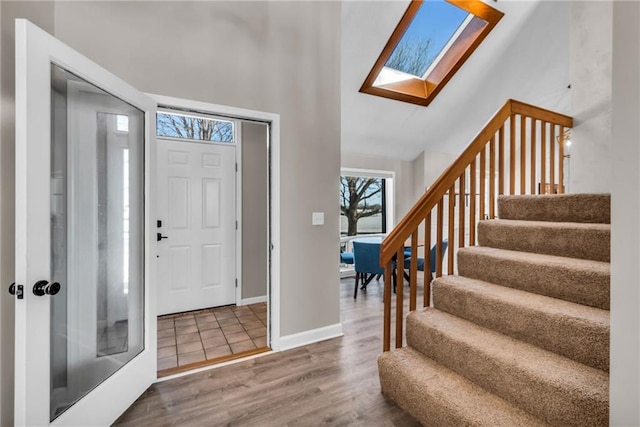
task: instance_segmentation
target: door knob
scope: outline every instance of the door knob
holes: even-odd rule
[[[157,236],[157,241],[161,241],[163,239],[167,239],[168,237],[169,236],[164,236],[160,233],[158,231]]]
[[[42,296],[46,294],[49,295],[55,295],[61,290],[61,286],[58,282],[54,282],[50,283],[45,280],[40,280],[34,284],[33,289],[33,293],[37,296]]]
[[[17,299],[23,299],[23,286],[21,285],[16,285],[15,282],[10,285],[8,290],[11,295],[16,295]]]

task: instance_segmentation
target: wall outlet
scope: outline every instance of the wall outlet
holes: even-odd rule
[[[312,215],[312,225],[324,225],[324,212],[313,212]]]

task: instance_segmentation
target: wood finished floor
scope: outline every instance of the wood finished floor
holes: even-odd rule
[[[359,291],[357,300],[353,299],[353,277],[341,280],[341,313],[344,337],[334,339],[175,379],[152,385],[120,418],[115,425],[124,426],[315,426],[319,425],[338,426],[385,426],[414,427],[420,424],[380,393],[376,360],[382,349],[382,282],[371,281],[366,292]],[[408,285],[403,294],[408,301]]]

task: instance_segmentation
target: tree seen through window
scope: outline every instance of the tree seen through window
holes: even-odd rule
[[[385,200],[385,180],[382,178],[377,178],[350,176],[341,176],[340,183],[341,217],[341,234],[351,236],[362,234],[386,233]]]

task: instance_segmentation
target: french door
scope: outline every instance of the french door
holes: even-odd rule
[[[155,177],[155,113],[157,106],[154,101],[26,20],[16,20],[16,282],[15,425],[109,425],[156,379],[156,343],[155,298],[150,285],[155,280],[155,231],[151,220],[155,215],[155,193],[148,177]]]

